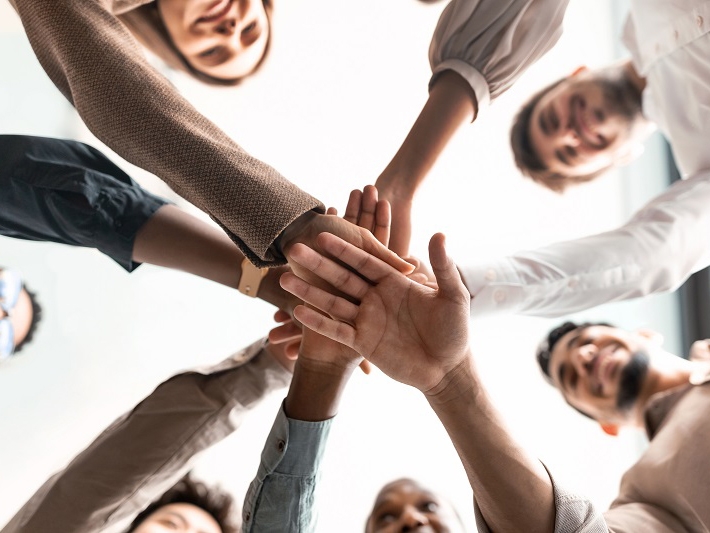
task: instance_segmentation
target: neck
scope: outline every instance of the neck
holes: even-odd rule
[[[689,383],[690,377],[695,364],[692,362],[659,349],[658,352],[651,354],[651,361],[647,380],[644,384],[640,393],[640,400],[639,405],[645,406],[653,395]]]

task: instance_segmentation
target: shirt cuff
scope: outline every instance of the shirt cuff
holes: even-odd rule
[[[277,416],[263,451],[262,462],[268,474],[273,473],[303,477],[314,476],[318,471],[325,450],[333,419],[316,422],[308,422],[291,419],[286,416],[282,406]]]
[[[462,278],[471,296],[471,316],[478,316],[503,312],[515,312],[520,308],[525,297],[525,288],[521,282],[514,268],[508,262],[500,262],[469,267],[459,267]]]
[[[481,110],[489,106],[491,99],[489,86],[484,76],[476,69],[465,61],[458,59],[448,59],[436,65],[433,71],[429,84],[430,91],[438,76],[443,72],[447,70],[452,70],[458,74],[468,82],[475,95],[477,102],[478,111],[473,120],[480,116]]]

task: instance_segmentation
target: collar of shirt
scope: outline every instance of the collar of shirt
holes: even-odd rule
[[[651,397],[644,411],[644,423],[647,435],[650,441],[656,435],[671,412],[680,399],[695,386],[701,386],[710,384],[710,361],[706,359],[694,361],[695,365],[688,384],[679,386],[656,394]]]

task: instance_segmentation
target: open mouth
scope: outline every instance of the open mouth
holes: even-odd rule
[[[232,5],[233,0],[219,0],[210,5],[201,17],[196,20],[195,23],[210,22],[218,21],[227,15]]]
[[[580,140],[588,147],[595,150],[603,149],[605,143],[600,140],[598,135],[592,129],[584,112],[586,105],[585,101],[580,96],[576,95],[570,99],[570,114],[572,122],[572,126]]]
[[[595,388],[601,396],[606,388],[607,390],[618,373],[619,365],[619,360],[614,356],[618,346],[610,346],[600,351],[593,361],[592,368],[592,373],[596,385]]]

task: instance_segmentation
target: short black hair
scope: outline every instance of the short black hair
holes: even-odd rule
[[[42,307],[37,300],[36,293],[30,290],[28,286],[23,281],[23,287],[29,297],[32,308],[32,317],[29,329],[24,339],[14,347],[13,355],[19,353],[24,347],[24,346],[32,341],[38,325],[42,318]]]
[[[217,487],[209,487],[202,482],[193,479],[189,473],[180,481],[151,504],[135,518],[126,533],[131,533],[152,514],[164,506],[181,503],[190,504],[203,510],[215,519],[223,533],[238,533],[238,529],[232,520],[232,510],[235,504],[232,496]]]
[[[577,324],[571,321],[567,321],[552,329],[539,345],[536,352],[536,359],[541,370],[548,383],[554,386],[550,372],[549,366],[552,352],[558,341],[569,332],[579,329],[582,329],[593,326],[597,326],[616,327],[611,324],[604,322],[588,322]],[[595,420],[595,418],[586,412],[569,403],[566,397],[565,398],[568,404],[576,411],[586,417]]]
[[[552,351],[559,340],[568,333],[577,329],[581,329],[593,326],[615,327],[607,322],[588,322],[577,324],[571,321],[567,321],[552,329],[547,336],[538,346],[536,353],[536,358],[539,366],[543,374],[550,383],[552,383],[552,379],[549,368]]]

